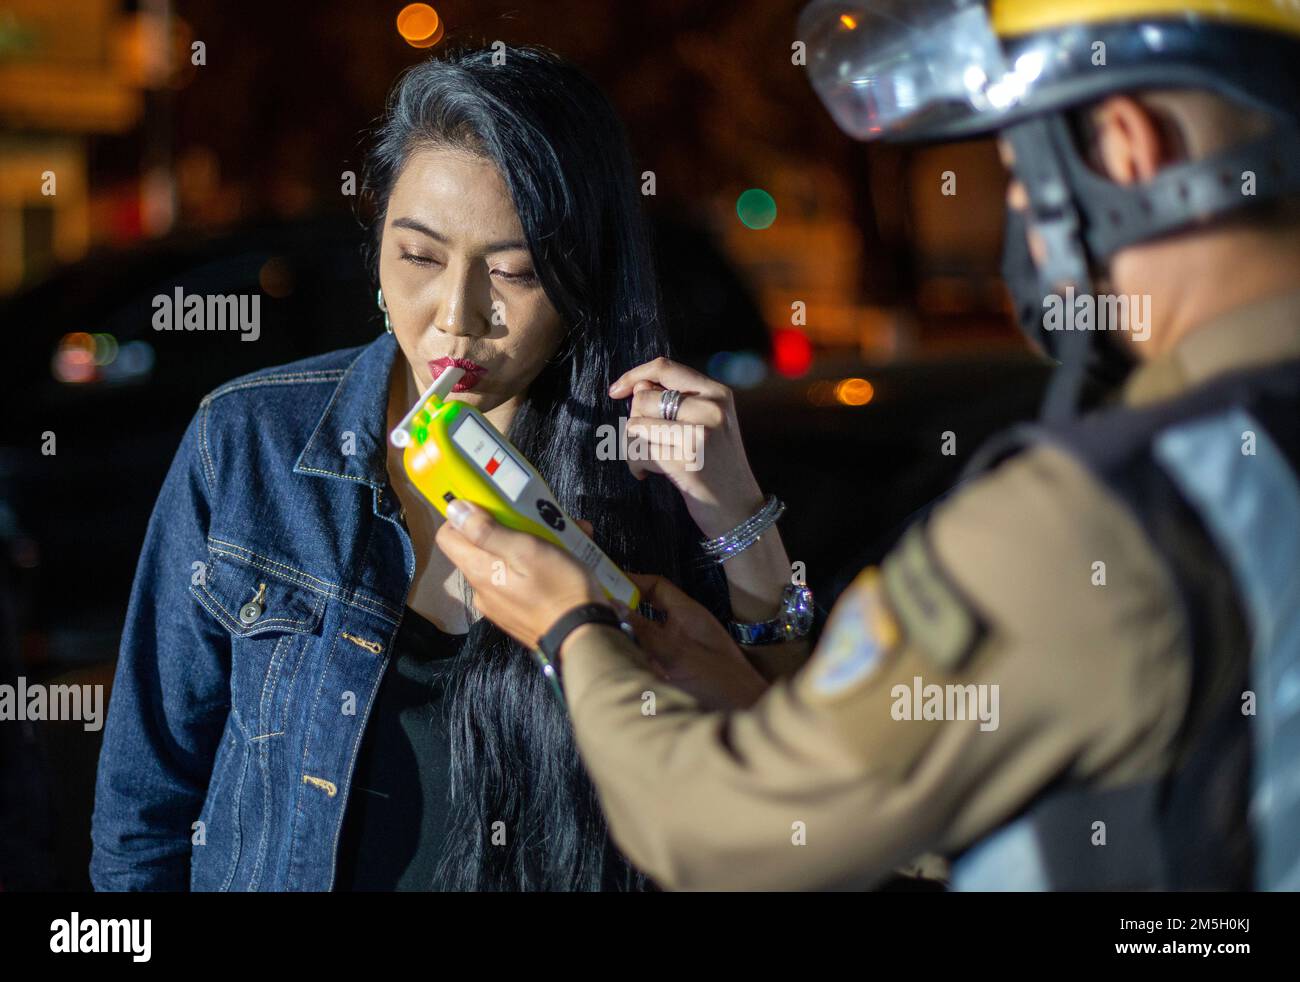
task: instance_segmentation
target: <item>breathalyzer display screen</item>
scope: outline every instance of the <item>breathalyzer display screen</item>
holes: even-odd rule
[[[528,482],[530,476],[510,455],[492,435],[471,415],[467,415],[452,435],[453,442],[463,450],[490,478],[497,487],[512,501],[516,501]]]

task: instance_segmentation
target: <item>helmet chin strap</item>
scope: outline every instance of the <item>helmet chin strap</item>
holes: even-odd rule
[[[1008,208],[1002,272],[1012,293],[1020,328],[1059,363],[1049,385],[1041,412],[1044,422],[1058,422],[1077,415],[1087,372],[1096,346],[1091,331],[1047,329],[1044,314],[1047,298],[1072,286],[1077,296],[1093,293],[1090,263],[1083,237],[1082,221],[1057,143],[1054,122],[1064,125],[1063,117],[1058,114],[1025,121],[1002,131],[1015,153],[1014,173],[1026,190],[1029,204],[1025,214]],[[1032,258],[1025,233],[1031,228],[1038,232],[1046,248],[1046,260],[1041,266]],[[1068,318],[1063,328],[1073,327]]]
[[[1014,298],[1020,328],[1059,362],[1041,411],[1044,421],[1064,420],[1078,414],[1085,382],[1091,377],[1111,386],[1128,372],[1131,361],[1099,330],[1049,330],[1044,321],[1044,300],[1072,286],[1077,297],[1095,294],[1090,270],[1123,248],[1191,228],[1256,203],[1300,193],[1300,127],[1280,122],[1271,133],[1206,158],[1167,167],[1149,181],[1123,187],[1094,172],[1078,152],[1064,112],[1054,112],[1010,126],[1001,132],[1015,151],[1014,173],[1025,187],[1030,204],[1025,214],[1009,209],[1002,271]],[[1026,229],[1035,228],[1046,246],[1046,261],[1040,268],[1026,244]],[[1255,174],[1255,195],[1243,194],[1242,184],[1245,174]]]
[[[1062,332],[1047,332],[1044,323],[1045,300],[1053,293],[1053,287],[1043,281],[1033,260],[1027,242],[1029,223],[1024,212],[1007,208],[1001,272],[1013,300],[1017,325],[1031,344],[1046,350],[1051,357],[1062,364],[1053,377],[1044,402],[1043,416],[1060,419],[1076,414],[1085,402],[1085,392],[1095,389],[1106,391],[1118,386],[1133,367],[1130,358],[1115,345],[1101,338],[1090,340],[1082,356],[1085,367],[1081,378],[1074,377],[1068,367],[1077,361],[1072,351],[1065,351],[1071,341],[1078,345],[1088,332],[1073,332],[1068,336]]]

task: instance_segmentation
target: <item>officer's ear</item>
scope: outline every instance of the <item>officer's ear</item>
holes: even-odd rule
[[[1112,95],[1084,110],[1078,121],[1084,125],[1076,127],[1087,158],[1092,167],[1118,184],[1125,185],[1148,181],[1164,167],[1186,156],[1181,132],[1176,122],[1154,107],[1128,95]]]

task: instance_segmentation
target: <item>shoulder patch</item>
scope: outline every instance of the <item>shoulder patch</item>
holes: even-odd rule
[[[934,553],[925,526],[918,524],[907,530],[897,547],[886,558],[882,568],[884,589],[892,608],[897,614],[907,640],[924,653],[943,671],[950,674],[960,667],[973,650],[983,634],[983,626],[969,602],[943,569]]]
[[[885,655],[896,646],[900,637],[897,623],[885,603],[879,569],[870,567],[859,574],[846,590],[832,612],[810,664],[812,690],[821,696],[832,696],[844,691],[870,676]]]

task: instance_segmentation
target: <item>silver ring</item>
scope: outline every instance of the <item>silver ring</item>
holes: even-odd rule
[[[661,393],[660,404],[660,416],[667,421],[676,421],[683,394],[677,390],[666,389]]]

